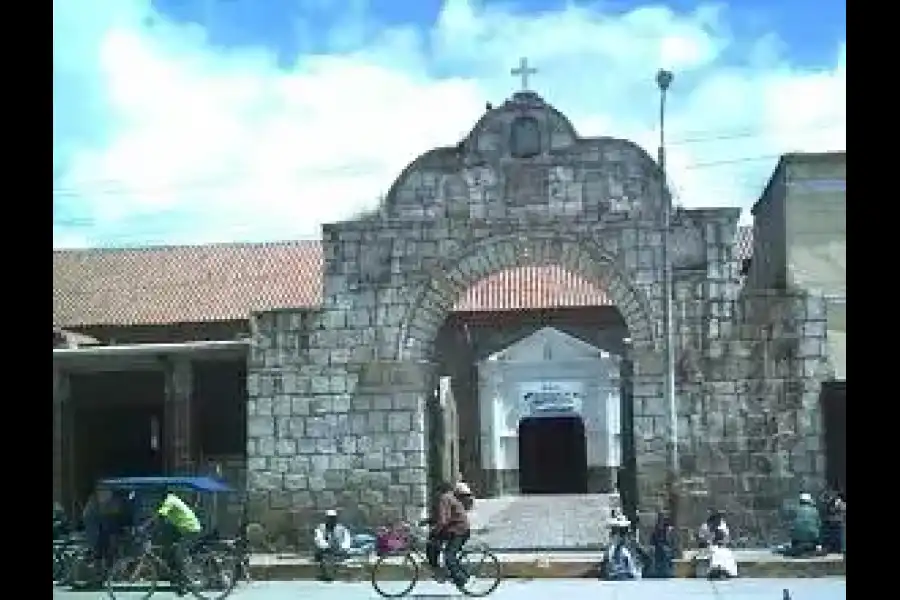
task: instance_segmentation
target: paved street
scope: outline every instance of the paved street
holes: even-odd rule
[[[580,494],[576,495],[531,496],[527,495],[506,498],[477,500],[472,517],[476,532],[482,528],[487,529],[483,534],[476,533],[474,538],[485,543],[495,550],[545,548],[582,548],[604,546],[608,541],[608,521],[611,514],[609,494]],[[493,504],[500,504],[499,510],[493,510]]]
[[[545,600],[549,598],[620,600],[707,600],[783,600],[783,589],[789,589],[792,600],[846,600],[846,581],[842,578],[828,579],[768,580],[752,579],[712,584],[703,580],[680,580],[613,583],[588,580],[570,580],[506,581],[489,597],[495,600]],[[237,600],[372,600],[379,597],[367,583],[345,583],[327,584],[304,581],[300,582],[265,582],[239,588],[231,597]],[[451,593],[451,588],[427,581],[415,589],[409,600],[439,600],[443,598],[462,598],[458,593]],[[101,592],[77,593],[54,589],[54,598],[61,600],[97,600],[107,597]],[[176,596],[168,592],[155,595],[158,600],[172,600]]]

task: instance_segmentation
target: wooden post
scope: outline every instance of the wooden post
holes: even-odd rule
[[[166,472],[170,474],[189,474],[193,466],[192,406],[193,386],[193,371],[191,362],[187,357],[176,356],[166,362],[166,393],[164,411],[165,426],[163,431],[164,441]]]
[[[70,384],[69,375],[61,370],[58,366],[54,364],[53,369],[53,482],[53,500],[65,506],[65,502],[70,491],[66,489],[66,481],[71,475],[68,470],[66,462],[68,457],[66,442],[71,433],[68,429],[71,424],[66,422],[66,409],[70,399]]]

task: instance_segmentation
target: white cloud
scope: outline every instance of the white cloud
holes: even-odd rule
[[[277,69],[273,57],[262,51],[226,51],[210,49],[200,27],[170,24],[156,16],[149,28],[147,3],[134,0],[84,0],[92,6],[54,0],[55,165],[58,193],[55,245],[317,237],[321,223],[343,219],[372,206],[408,162],[431,147],[456,143],[475,123],[487,101],[501,102],[515,87],[508,69],[524,54],[540,69],[532,86],[571,118],[580,134],[630,137],[655,153],[657,98],[653,77],[660,65],[675,70],[669,114],[671,180],[686,206],[750,206],[764,183],[776,159],[745,160],[798,150],[816,151],[845,148],[846,43],[836,50],[832,68],[816,72],[793,67],[774,35],[749,41],[730,38],[727,13],[710,5],[682,15],[657,6],[616,15],[575,7],[527,16],[462,0],[448,0],[432,30],[386,29],[361,48],[358,43],[367,27],[350,20],[330,34],[348,52],[303,56],[292,69]],[[742,64],[727,60],[729,55],[747,56]]]

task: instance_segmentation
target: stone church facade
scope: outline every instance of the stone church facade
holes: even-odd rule
[[[635,144],[615,138],[580,138],[567,119],[533,92],[521,92],[485,114],[460,144],[426,152],[401,173],[377,213],[349,222],[323,226],[323,241],[54,252],[54,497],[76,507],[95,477],[123,466],[95,463],[89,438],[103,423],[85,415],[115,395],[116,414],[154,450],[129,467],[143,473],[203,470],[208,462],[250,493],[250,515],[274,531],[288,524],[294,532],[323,509],[338,506],[353,523],[420,517],[435,479],[462,475],[481,496],[522,492],[525,467],[509,448],[522,442],[522,429],[489,417],[488,396],[506,396],[543,397],[545,389],[522,389],[513,371],[548,369],[545,382],[559,387],[560,366],[511,364],[502,376],[484,361],[490,353],[509,354],[514,341],[548,339],[546,328],[560,327],[612,355],[594,357],[586,346],[568,358],[590,366],[566,376],[573,399],[607,396],[607,411],[583,406],[589,491],[609,491],[621,470],[633,477],[628,499],[636,502],[645,526],[666,502],[668,415],[663,395],[662,296],[662,207],[659,166]],[[745,255],[749,230],[737,228],[739,209],[675,210],[673,217],[674,306],[682,526],[693,527],[712,505],[725,509],[734,528],[753,541],[768,541],[783,501],[802,490],[819,491],[827,471],[828,438],[842,437],[843,419],[819,409],[823,388],[845,389],[845,293],[843,218],[844,155],[793,155],[783,158],[754,214],[752,259]],[[446,340],[471,325],[477,332],[467,349]],[[616,431],[613,403],[616,376],[621,380],[621,428]],[[141,304],[132,301],[136,289],[153,289]],[[508,303],[510,285],[523,297]],[[579,288],[567,301],[558,290]]]
[[[457,146],[430,150],[411,163],[397,179],[378,212],[358,220],[324,226],[324,296],[320,311],[275,311],[256,314],[248,377],[248,482],[260,511],[286,511],[292,506],[355,507],[367,521],[421,518],[430,492],[428,415],[436,396],[435,337],[459,297],[471,286],[495,272],[524,265],[557,264],[602,286],[621,313],[631,337],[633,424],[640,511],[653,512],[662,505],[666,479],[667,416],[664,402],[662,225],[663,203],[658,166],[638,145],[624,139],[579,137],[569,120],[533,92],[521,92],[486,113]],[[818,391],[827,366],[824,338],[816,324],[825,319],[821,302],[805,294],[751,293],[741,289],[738,261],[733,252],[739,209],[678,210],[673,217],[678,404],[683,493],[688,505],[704,512],[711,502],[724,507],[761,531],[769,527],[753,519],[771,513],[789,492],[821,485]],[[760,323],[774,323],[764,329],[787,349],[771,370],[771,356],[760,356]]]

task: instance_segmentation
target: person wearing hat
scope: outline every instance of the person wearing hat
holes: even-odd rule
[[[330,509],[325,512],[325,521],[317,526],[314,532],[315,553],[314,557],[320,568],[320,575],[323,580],[331,580],[332,576],[327,567],[327,563],[344,558],[348,555],[352,545],[352,538],[348,529],[338,522],[338,514],[336,510]]]
[[[449,577],[457,587],[462,587],[468,579],[459,561],[459,555],[470,535],[470,525],[465,502],[471,506],[471,491],[468,485],[461,481],[452,487],[446,484],[439,487],[439,495],[433,528],[429,536],[430,543],[432,550],[428,560],[433,568],[437,565],[441,551]],[[440,577],[440,570],[435,570],[436,577]]]
[[[631,523],[625,515],[618,513],[610,520],[611,543],[606,555],[603,571],[607,579],[615,581],[637,579],[640,575],[635,559],[628,545],[628,539]]]
[[[700,548],[708,548],[712,543],[717,531],[720,531],[726,544],[730,541],[730,532],[724,516],[723,512],[717,509],[712,509],[707,519],[701,526],[698,535],[698,540]]]
[[[791,526],[791,540],[789,554],[793,556],[801,556],[815,554],[819,548],[821,532],[821,520],[818,509],[811,494],[805,492],[800,494],[798,506],[794,514]]]

